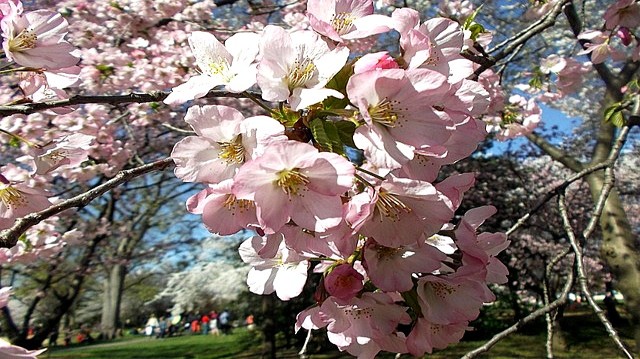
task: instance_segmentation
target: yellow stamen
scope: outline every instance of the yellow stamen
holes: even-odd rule
[[[21,191],[11,186],[7,186],[4,188],[0,189],[0,200],[4,203],[6,207],[12,208],[16,208],[24,205],[28,202],[26,198]]]
[[[399,102],[394,100],[390,100],[385,98],[378,104],[374,106],[369,106],[368,112],[371,117],[373,121],[388,127],[394,127],[399,124],[399,119],[403,118],[404,116],[398,113]]]
[[[298,56],[292,67],[291,67],[287,76],[287,81],[289,89],[292,90],[296,88],[304,86],[313,76],[316,69],[316,66],[310,58],[299,58],[302,56]],[[299,51],[303,54],[303,49]]]
[[[242,213],[246,211],[251,210],[255,207],[255,202],[248,200],[243,199],[239,200],[232,194],[228,194],[224,202],[223,201],[223,206],[233,213],[234,216],[236,211]]]
[[[305,186],[310,182],[307,176],[301,173],[300,173],[298,169],[285,169],[277,172],[277,176],[276,185],[281,188],[288,195],[298,195],[301,190],[304,190]]]
[[[354,19],[353,15],[350,13],[341,12],[336,14],[332,16],[330,23],[334,29],[339,35],[343,35],[349,32],[352,27]]]
[[[218,157],[224,160],[229,164],[240,164],[244,163],[245,157],[245,150],[242,144],[240,135],[234,141],[230,142],[225,142],[219,143],[221,150]]]
[[[393,194],[390,193],[383,190],[380,190],[376,204],[376,207],[383,216],[394,222],[399,220],[399,217],[402,212],[411,213],[412,209],[404,204],[404,203]]]
[[[29,29],[25,29],[14,38],[9,40],[8,45],[9,43],[9,51],[16,52],[24,51],[29,49],[36,48],[37,36],[35,32]]]

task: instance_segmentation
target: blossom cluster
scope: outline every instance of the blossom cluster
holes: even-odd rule
[[[20,72],[19,85],[26,100],[39,101],[66,97],[63,89],[76,83],[78,79],[79,67],[75,65],[79,62],[75,47],[65,40],[68,27],[68,23],[59,13],[48,10],[24,11],[22,4],[19,0],[0,1],[0,24],[2,31],[4,55],[9,62],[21,66],[15,70]],[[11,164],[4,166],[0,173],[0,229],[11,227],[16,219],[44,209],[50,206],[49,194],[34,184],[37,180],[31,176],[43,175],[53,172],[62,166],[75,167],[87,158],[87,150],[94,137],[79,133],[75,133],[55,139],[45,144],[36,144],[15,134],[11,128],[3,128],[3,133],[11,135],[29,146],[28,155],[19,159],[31,165],[32,170],[30,174],[21,167]],[[41,222],[38,227],[30,229],[25,238],[12,248],[2,248],[0,252],[0,263],[19,262],[28,262],[39,256],[45,256],[58,252],[64,244],[61,234],[54,230],[54,226],[47,222]],[[19,128],[20,122],[13,125]]]
[[[240,245],[240,256],[252,267],[246,280],[252,293],[275,294],[284,301],[300,295],[311,271],[323,274],[315,295],[317,305],[299,314],[296,328],[315,329],[326,327],[330,342],[358,357],[372,357],[381,350],[421,355],[459,340],[484,303],[495,300],[487,284],[506,282],[506,267],[495,258],[509,243],[503,233],[476,233],[480,224],[495,211],[492,206],[470,210],[458,221],[452,221],[466,191],[475,183],[473,174],[458,174],[439,180],[440,168],[470,155],[487,133],[480,118],[491,106],[491,93],[479,82],[468,80],[476,66],[459,54],[465,45],[465,32],[457,22],[440,17],[422,22],[418,12],[407,8],[397,9],[389,16],[375,14],[372,1],[309,1],[306,14],[310,28],[300,27],[287,29],[269,24],[259,32],[241,32],[221,42],[211,33],[195,31],[188,38],[199,73],[174,89],[164,102],[175,107],[206,95],[213,87],[246,94],[262,106],[268,114],[246,117],[236,108],[222,105],[195,105],[188,108],[185,119],[196,134],[183,139],[172,149],[176,176],[187,182],[206,183],[206,188],[187,200],[187,210],[202,215],[203,224],[212,232],[225,236],[247,228],[257,234]],[[386,52],[368,53],[356,58],[350,41],[393,31],[399,32],[400,57]],[[251,90],[258,87],[261,100]]]

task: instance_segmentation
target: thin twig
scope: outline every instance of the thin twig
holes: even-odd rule
[[[613,146],[609,156],[606,160],[584,169],[570,177],[547,192],[540,202],[531,210],[520,218],[506,233],[508,236],[521,227],[530,217],[541,209],[545,204],[559,193],[563,191],[572,183],[594,172],[611,167],[614,165],[626,141],[630,128],[627,126],[623,126],[620,131]],[[595,230],[598,220],[590,222],[585,230],[585,236],[588,237]],[[604,207],[604,200],[597,202],[596,207]],[[598,211],[594,211],[594,215],[599,219],[602,209]]]
[[[307,351],[308,343],[309,345],[312,335],[312,331],[310,328],[308,331],[307,329],[307,334],[303,345],[301,349],[298,354],[301,359],[305,359],[308,358]]]
[[[165,169],[174,161],[170,158],[166,158],[148,164],[131,169],[118,172],[113,178],[95,187],[88,191],[49,207],[41,211],[30,214],[16,220],[13,226],[0,232],[0,248],[11,248],[16,244],[20,236],[30,227],[46,219],[71,208],[81,208],[87,205],[93,200],[119,185],[144,174]]]
[[[573,285],[573,271],[569,271],[565,285],[559,297],[554,301],[543,307],[536,310],[520,320],[510,327],[495,335],[481,346],[465,354],[461,359],[470,359],[488,351],[497,343],[509,335],[519,330],[523,326],[528,323],[547,313],[552,311],[565,304],[569,293]],[[553,259],[558,261],[570,252],[570,249],[567,249]]]
[[[562,11],[562,9],[566,4],[571,3],[571,0],[562,0],[557,2],[551,10],[547,14],[542,21],[537,22],[517,34],[498,52],[488,57],[478,56],[473,56],[473,54],[463,53],[462,55],[474,61],[479,57],[483,60],[479,62],[480,66],[474,73],[471,78],[473,79],[478,77],[483,72],[497,63],[501,60],[507,57],[518,48],[524,44],[529,40],[546,29],[552,27],[555,23],[556,19]]]
[[[547,327],[547,333],[546,346],[545,344],[548,359],[553,359],[553,345],[552,347],[554,332],[554,322],[557,312],[556,310],[554,313],[550,312],[545,313],[545,319]],[[545,266],[543,282],[543,298],[545,306],[549,304],[551,300],[551,297],[549,289],[549,275],[553,270],[553,266],[551,262]]]
[[[630,126],[623,126],[620,131],[614,143],[608,158],[603,163],[607,164],[605,172],[605,183],[594,209],[592,218],[583,232],[583,236],[585,239],[591,236],[591,235],[595,230],[603,211],[606,201],[606,199],[613,186],[613,181],[609,180],[610,184],[606,182],[607,177],[611,179],[613,178],[613,166],[619,157],[623,147],[626,142],[627,137],[630,130]],[[605,192],[605,187],[611,187]]]
[[[565,202],[565,194],[561,193],[558,197],[558,205],[561,215],[565,231],[567,235],[575,256],[575,261],[578,274],[578,282],[582,293],[586,298],[593,310],[604,326],[614,342],[627,358],[633,359],[633,355],[629,352],[620,338],[617,332],[611,323],[606,317],[605,313],[597,304],[594,300],[588,288],[588,280],[583,261],[582,248],[573,231],[568,214]],[[613,186],[609,186],[608,190],[603,189],[600,197],[605,199]],[[595,219],[592,217],[591,222]]]

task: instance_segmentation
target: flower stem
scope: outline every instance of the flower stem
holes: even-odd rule
[[[377,174],[364,169],[358,166],[356,166],[356,168],[357,170],[362,172],[379,179],[381,180],[385,180],[386,178],[381,176]]]
[[[1,129],[0,128],[0,133],[3,133],[26,144],[30,147],[36,148],[40,148],[41,146],[30,141],[23,137],[8,131]]]
[[[33,68],[27,67],[20,67],[16,68],[13,68],[4,70],[0,70],[0,75],[8,74],[18,72],[24,72],[39,71],[40,69]]]
[[[265,110],[270,114],[274,114],[274,113],[273,109],[272,109],[267,106],[258,98],[249,92],[245,90],[244,94],[251,100],[259,106]]]

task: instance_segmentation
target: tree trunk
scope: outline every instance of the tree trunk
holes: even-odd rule
[[[111,267],[109,275],[107,276],[104,284],[103,303],[101,322],[101,330],[102,338],[109,340],[116,338],[118,330],[120,326],[120,312],[125,279],[126,275],[126,267],[122,264],[116,264]]]
[[[262,298],[262,316],[263,320],[262,327],[264,337],[262,352],[262,358],[276,359],[276,332],[273,308],[274,307],[273,302],[274,300],[273,295],[269,295]]]
[[[616,285],[624,296],[625,305],[631,317],[631,322],[634,327],[636,346],[636,351],[640,353],[640,254],[636,236],[633,232],[618,194],[614,187],[609,195],[599,222],[602,230],[603,241],[601,247],[601,253],[616,279]],[[587,179],[592,197],[595,202],[600,195],[604,182],[603,173],[601,171],[590,175]]]

